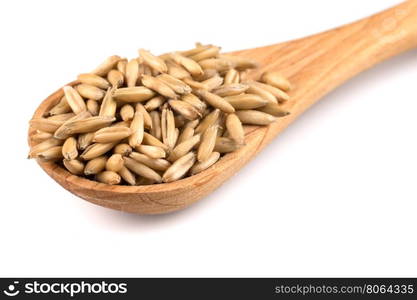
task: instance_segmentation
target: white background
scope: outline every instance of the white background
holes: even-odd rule
[[[112,53],[132,57],[140,46],[158,53],[192,47],[195,41],[218,44],[229,51],[275,43],[311,34],[361,18],[395,4],[398,0],[356,1],[348,0],[238,1],[153,1],[2,1],[0,5],[0,35],[1,129],[0,276],[417,276],[416,212],[417,208],[416,173],[417,165],[416,118],[417,51],[410,52],[385,63],[357,77],[327,96],[291,126],[240,172],[210,196],[186,210],[163,216],[140,216],[114,211],[93,205],[74,196],[60,187],[41,170],[36,163],[25,159],[28,149],[26,141],[27,123],[38,104],[59,87],[75,78],[78,73],[88,71]]]

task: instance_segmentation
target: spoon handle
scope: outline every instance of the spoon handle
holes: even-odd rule
[[[298,69],[292,67],[290,77],[297,85],[294,96],[295,100],[293,110],[301,112],[323,96],[350,78],[382,61],[411,49],[417,47],[417,0],[410,0],[388,10],[351,24],[311,37],[312,42],[317,42],[318,49],[311,49],[310,53],[303,52],[304,57],[311,61]]]
[[[265,71],[274,70],[279,71],[289,78],[294,88],[290,93],[291,99],[285,106],[292,114],[273,123],[267,129],[258,129],[265,131],[261,143],[256,146],[257,153],[280,132],[284,129],[301,114],[325,95],[350,78],[380,62],[410,49],[417,47],[417,0],[409,0],[382,12],[351,24],[308,37],[284,43],[253,49],[244,50],[236,53],[246,57],[259,60],[263,66],[254,76],[258,76]]]

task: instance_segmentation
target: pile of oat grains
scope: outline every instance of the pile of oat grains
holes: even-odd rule
[[[31,139],[33,145],[28,157],[62,164],[70,173],[108,184],[145,185],[173,181],[199,173],[216,163],[224,153],[232,152],[244,146],[244,125],[267,125],[289,113],[280,106],[290,98],[287,94],[291,87],[289,82],[277,72],[265,72],[258,81],[247,80],[247,71],[257,67],[257,63],[244,58],[221,54],[218,46],[197,44],[194,49],[155,56],[144,49],[139,49],[139,57],[128,60],[115,55],[108,58],[90,73],[80,74],[75,85],[63,87],[64,96],[41,118],[32,119],[29,124],[34,130]]]

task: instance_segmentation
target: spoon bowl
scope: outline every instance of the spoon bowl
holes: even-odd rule
[[[234,152],[225,155],[210,168],[198,174],[174,182],[141,186],[112,186],[73,175],[55,163],[38,161],[43,170],[64,188],[87,201],[109,208],[139,214],[155,214],[166,213],[182,209],[203,198],[232,176],[303,112],[329,92],[350,78],[380,62],[417,46],[417,0],[410,0],[378,14],[348,25],[305,38],[268,46],[234,52],[231,54],[253,59],[259,62],[261,67],[249,75],[256,79],[265,71],[278,71],[288,78],[294,87],[289,94],[291,98],[283,107],[292,113],[265,127],[245,126],[245,146]],[[42,102],[33,115],[34,118],[41,117],[63,97],[63,90],[59,89]],[[29,143],[34,131],[29,128]],[[395,26],[385,26],[389,23]]]

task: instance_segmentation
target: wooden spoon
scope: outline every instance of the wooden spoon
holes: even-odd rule
[[[280,119],[267,127],[247,127],[246,145],[237,151],[226,155],[212,167],[196,175],[175,182],[144,186],[111,186],[75,176],[56,164],[38,161],[40,165],[49,175],[66,189],[84,199],[99,205],[119,210],[141,214],[155,214],[171,212],[185,208],[208,194],[237,172],[245,164],[267,145],[270,141],[308,108],[329,92],[353,76],[386,59],[417,46],[417,0],[410,0],[376,15],[345,26],[305,38],[264,47],[234,52],[233,54],[259,61],[262,67],[251,76],[256,77],[265,71],[276,70],[289,78],[295,88],[290,92],[291,100],[284,106],[292,113],[288,116]],[[33,116],[41,117],[63,96],[62,88],[43,101]],[[29,136],[34,133],[30,129]]]

